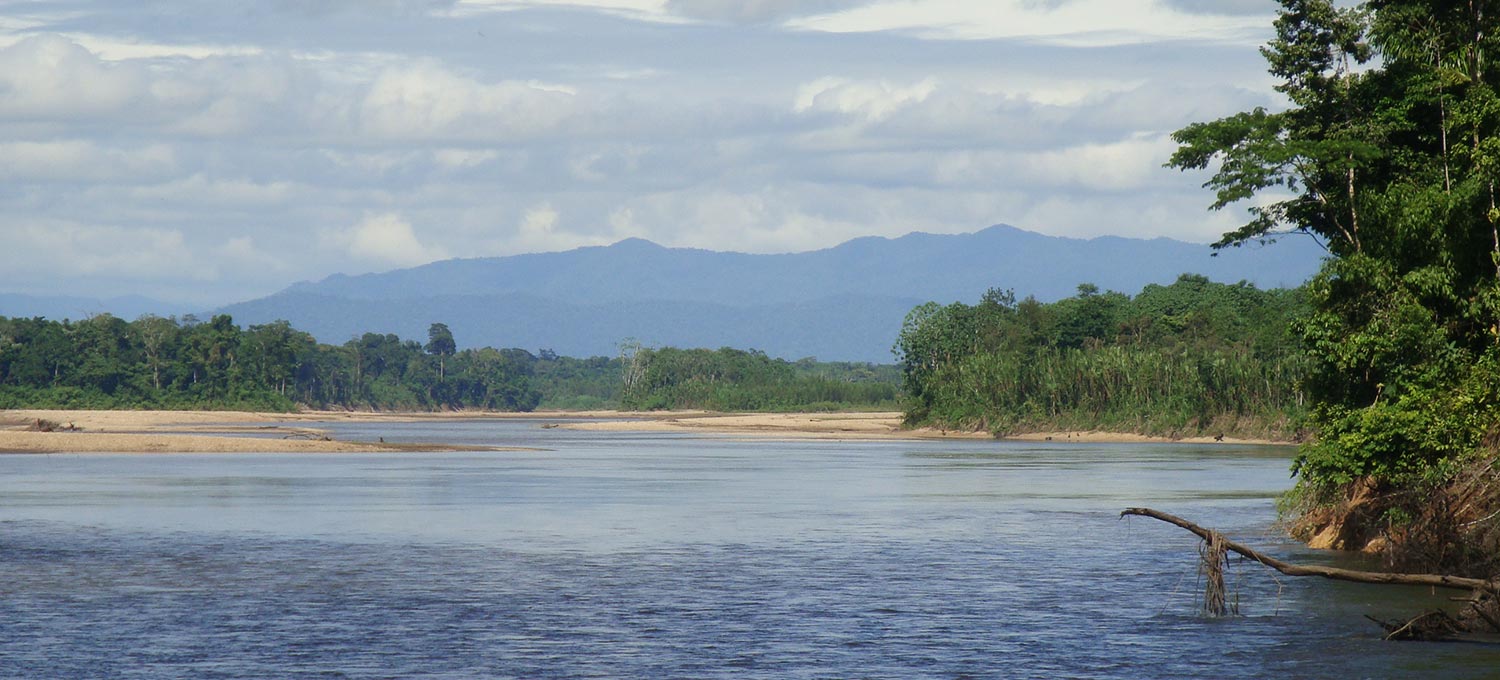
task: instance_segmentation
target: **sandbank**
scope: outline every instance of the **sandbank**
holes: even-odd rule
[[[732,414],[697,411],[639,412],[601,411],[545,411],[526,413],[465,412],[393,413],[310,411],[295,413],[260,413],[237,411],[108,411],[0,410],[0,452],[17,453],[106,452],[133,453],[310,452],[342,453],[396,451],[527,450],[504,447],[467,447],[454,445],[339,441],[315,425],[320,421],[415,422],[486,419],[524,419],[541,421],[538,427],[615,432],[658,432],[740,437],[837,440],[924,439],[992,439],[990,433],[903,427],[900,412],[840,413],[770,413]],[[1274,441],[1202,437],[1176,439],[1100,431],[1058,431],[1017,435],[1006,439],[1060,443],[1117,443],[1144,442],[1218,444],[1285,444]],[[61,431],[45,432],[31,431],[38,420],[58,423]]]
[[[630,420],[605,420],[593,422],[568,422],[559,426],[567,429],[616,432],[678,432],[721,435],[765,436],[804,439],[858,439],[991,438],[985,433],[942,432],[931,429],[904,429],[900,412],[844,413],[769,413],[735,414],[700,412],[654,412],[629,414]]]
[[[479,447],[436,444],[336,441],[325,431],[312,427],[289,426],[288,421],[324,421],[347,415],[324,412],[300,413],[258,413],[238,411],[138,411],[0,410],[0,453],[350,453],[402,451],[531,450],[507,447]],[[57,424],[53,431],[35,431],[39,421]],[[385,414],[357,414],[361,419],[386,420]]]
[[[700,412],[654,412],[627,414],[631,419],[565,423],[559,426],[568,429],[623,432],[681,432],[723,435],[765,436],[804,439],[968,439],[991,440],[993,435],[983,432],[946,430],[934,428],[908,428],[903,426],[903,414],[896,412],[846,413],[777,413],[731,414]],[[1174,438],[1102,431],[1058,431],[1020,434],[1001,438],[1006,440],[1090,443],[1126,443],[1141,442],[1170,443],[1272,445],[1288,443],[1269,440],[1203,437]]]

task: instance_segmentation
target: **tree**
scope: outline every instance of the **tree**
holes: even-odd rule
[[[1233,246],[1291,231],[1316,235],[1337,255],[1362,250],[1360,186],[1368,181],[1362,173],[1379,155],[1381,125],[1368,112],[1371,95],[1367,73],[1359,70],[1373,55],[1364,37],[1368,14],[1359,8],[1337,8],[1331,0],[1281,0],[1283,9],[1275,24],[1276,38],[1262,50],[1272,73],[1283,81],[1275,88],[1293,102],[1293,108],[1275,114],[1259,108],[1212,122],[1192,124],[1172,134],[1179,146],[1167,166],[1201,170],[1217,162],[1217,169],[1204,186],[1215,191],[1214,211],[1272,190],[1292,192],[1294,197],[1249,208],[1252,219],[1239,229],[1225,234],[1215,247]]]
[[[166,364],[166,351],[178,335],[179,329],[175,320],[148,314],[139,318],[131,325],[145,354],[152,377],[152,389],[159,392],[162,388],[161,371]]]
[[[1358,485],[1373,486],[1380,500],[1409,515],[1440,493],[1466,461],[1484,463],[1500,454],[1500,264],[1500,212],[1495,193],[1500,177],[1500,98],[1485,56],[1500,48],[1500,13],[1485,0],[1371,0],[1356,7],[1339,7],[1329,0],[1282,0],[1275,39],[1262,51],[1291,106],[1275,114],[1260,109],[1186,127],[1173,135],[1179,146],[1168,164],[1183,169],[1211,168],[1212,210],[1257,197],[1272,202],[1251,209],[1252,221],[1220,239],[1220,248],[1295,230],[1320,238],[1333,256],[1307,288],[1312,313],[1298,325],[1310,365],[1306,381],[1317,438],[1300,450],[1295,468],[1309,497],[1331,503]],[[1440,513],[1452,524],[1431,535],[1464,536],[1468,530],[1455,513]]]
[[[456,351],[456,343],[452,333],[446,324],[434,322],[430,326],[428,332],[429,340],[424,350],[429,354],[437,356],[439,360],[439,377],[440,381],[445,379],[444,358],[454,355]]]

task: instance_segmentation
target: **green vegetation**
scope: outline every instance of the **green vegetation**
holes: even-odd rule
[[[201,409],[292,410],[300,406],[322,409],[425,410],[462,409],[529,411],[534,409],[699,408],[722,410],[824,410],[897,407],[899,379],[893,366],[774,360],[759,352],[633,348],[630,358],[568,358],[543,349],[537,356],[520,349],[459,349],[447,325],[432,323],[426,345],[389,334],[367,333],[340,346],[322,344],[283,321],[241,329],[225,314],[205,323],[148,316],[129,323],[105,314],[79,322],[0,318],[0,408]],[[627,377],[639,378],[626,390]]]
[[[624,408],[642,410],[669,409],[703,409],[721,411],[828,411],[854,408],[873,409],[896,409],[899,403],[898,378],[894,367],[852,363],[818,363],[808,358],[794,363],[771,358],[761,352],[730,349],[669,349],[634,348],[625,363],[625,387],[620,401]]]
[[[1054,429],[1109,429],[1162,435],[1215,434],[1293,437],[1303,414],[1298,382],[1306,367],[1289,323],[1306,309],[1301,291],[1261,291],[1247,284],[1216,284],[1200,276],[1184,275],[1170,286],[1150,285],[1133,298],[1084,284],[1076,296],[1049,305],[992,289],[977,305],[928,303],[910,312],[896,345],[908,397],[907,422],[953,429],[985,429],[998,434]]]
[[[1383,530],[1391,540],[1392,555],[1412,566],[1489,574],[1500,568],[1499,485],[1492,483],[1500,431],[1500,144],[1500,76],[1486,57],[1500,52],[1500,12],[1484,2],[1372,1],[1345,8],[1327,0],[1283,0],[1274,40],[1262,50],[1290,108],[1277,114],[1260,109],[1185,128],[1173,136],[1180,146],[1169,164],[1184,169],[1209,169],[1215,209],[1253,198],[1270,200],[1250,209],[1251,221],[1223,237],[1220,246],[1237,245],[1291,230],[1325,242],[1332,257],[1307,289],[1312,313],[1300,326],[1308,355],[1307,387],[1316,439],[1302,447],[1296,464],[1302,508],[1308,517],[1347,522],[1340,534],[1358,539]]]
[[[542,396],[539,408],[558,410],[583,410],[616,409],[620,407],[620,395],[624,373],[622,360],[618,358],[596,357],[580,359],[557,355],[549,350],[542,350],[533,369],[533,383]]]
[[[0,408],[96,408],[293,410],[298,404],[319,408],[420,409],[467,408],[525,411],[536,408],[541,396],[531,383],[535,358],[523,350],[474,349],[457,352],[443,325],[434,323],[433,341],[425,352],[419,343],[370,332],[341,346],[322,345],[283,321],[241,329],[225,314],[204,323],[147,316],[130,323],[106,314],[77,322],[0,318]]]

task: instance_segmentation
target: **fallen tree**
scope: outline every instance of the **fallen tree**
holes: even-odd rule
[[[1126,508],[1119,516],[1143,516],[1169,523],[1192,532],[1204,541],[1203,559],[1207,568],[1209,596],[1205,599],[1207,612],[1215,617],[1228,613],[1222,595],[1224,591],[1222,566],[1225,552],[1233,552],[1290,576],[1314,576],[1357,583],[1420,586],[1468,591],[1471,596],[1455,599],[1466,603],[1477,618],[1481,619],[1496,631],[1500,633],[1500,620],[1491,612],[1500,593],[1500,575],[1489,580],[1439,574],[1415,574],[1362,571],[1314,565],[1298,565],[1281,560],[1229,539],[1217,532],[1171,514],[1147,508]],[[1387,639],[1429,639],[1448,636],[1461,631],[1454,620],[1440,612],[1428,612],[1406,622],[1389,623],[1373,619],[1387,630]],[[1425,620],[1433,620],[1432,624],[1426,627],[1416,625]]]

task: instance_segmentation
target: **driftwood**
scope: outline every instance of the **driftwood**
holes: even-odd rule
[[[1222,543],[1223,548],[1265,565],[1289,576],[1318,576],[1330,579],[1363,583],[1429,586],[1439,588],[1473,591],[1495,594],[1500,593],[1500,580],[1493,579],[1489,580],[1436,574],[1411,574],[1361,571],[1322,566],[1298,565],[1286,562],[1259,552],[1242,544],[1223,538]],[[1176,516],[1147,508],[1128,508],[1121,512],[1121,517],[1133,515],[1149,517],[1170,523],[1189,531],[1210,542],[1217,533]]]
[[[1500,631],[1500,622],[1486,610],[1500,593],[1500,577],[1488,580],[1436,574],[1411,574],[1362,571],[1320,566],[1297,565],[1280,560],[1228,539],[1221,534],[1173,515],[1146,508],[1126,508],[1120,516],[1145,516],[1172,524],[1192,532],[1205,542],[1201,550],[1208,587],[1205,597],[1205,610],[1209,615],[1218,616],[1236,612],[1234,607],[1227,607],[1223,595],[1223,557],[1227,550],[1291,576],[1317,576],[1330,579],[1371,584],[1412,585],[1471,591],[1469,598],[1452,598],[1467,603],[1470,608],[1496,631]],[[1386,640],[1432,640],[1449,639],[1465,630],[1463,625],[1442,611],[1430,611],[1404,622],[1388,622],[1366,616],[1386,629]]]

